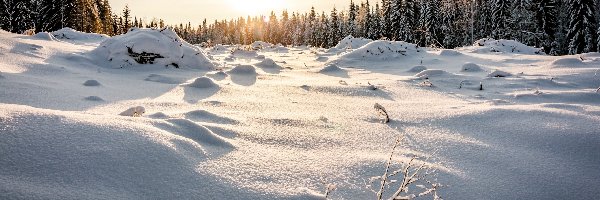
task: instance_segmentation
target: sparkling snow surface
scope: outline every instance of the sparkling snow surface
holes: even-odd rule
[[[437,192],[446,199],[597,199],[600,195],[600,97],[600,54],[554,57],[535,54],[535,49],[502,40],[451,50],[418,49],[410,43],[382,41],[345,41],[337,51],[313,48],[271,46],[257,52],[223,45],[210,49],[188,46],[178,52],[164,52],[199,56],[180,68],[166,67],[161,64],[124,66],[107,59],[107,52],[120,52],[114,58],[125,56],[118,44],[162,38],[139,28],[134,35],[115,37],[113,42],[103,36],[79,33],[66,29],[64,36],[50,35],[25,36],[0,32],[0,199],[323,199],[327,184],[335,184],[337,189],[330,194],[331,199],[375,199],[375,194],[365,187],[370,177],[381,176],[396,138],[404,137],[400,153],[430,157],[427,161],[437,170],[436,182],[446,185]],[[385,107],[392,120],[383,125],[373,106],[376,102]],[[503,46],[501,42],[508,42],[510,49],[497,48],[490,52],[490,45]],[[507,72],[512,76],[499,77],[489,74],[496,72]],[[464,70],[465,63],[477,66],[478,70]],[[146,44],[143,51],[152,52],[156,46]],[[177,58],[170,56],[167,63],[176,62]],[[156,44],[170,44],[168,40]]]

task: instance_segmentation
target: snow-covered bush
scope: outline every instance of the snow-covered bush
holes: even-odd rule
[[[400,41],[390,41],[378,40],[369,43],[353,51],[343,55],[340,59],[350,59],[373,60],[387,60],[402,57],[418,57],[418,54],[422,53],[418,46],[414,44]]]
[[[50,33],[57,39],[62,40],[81,42],[99,42],[105,40],[109,38],[109,36],[101,34],[80,32],[71,28],[66,27],[68,28],[63,28],[59,30]]]
[[[171,66],[178,68],[211,69],[215,66],[204,56],[199,47],[194,46],[184,41],[170,28],[158,29],[141,29],[133,28],[128,33],[110,38],[101,43],[92,53],[100,57],[109,61],[113,67],[118,67],[133,66],[145,64],[155,64],[159,66]]]
[[[474,48],[473,52],[478,53],[503,52],[502,53],[526,54],[530,55],[539,54],[544,55],[543,48],[537,48],[531,47],[517,41],[513,40],[504,40],[506,39],[497,40],[490,38],[484,38],[474,42],[473,47]]]
[[[496,70],[492,71],[489,75],[488,73],[487,77],[508,77],[513,75],[511,73],[499,70]]]
[[[468,62],[466,63],[462,66],[461,71],[466,72],[478,72],[482,71],[482,67],[480,65],[473,63]]]
[[[356,38],[350,35],[341,40],[337,45],[329,50],[329,52],[337,52],[344,51],[348,49],[357,49],[373,41],[374,40],[362,38]]]

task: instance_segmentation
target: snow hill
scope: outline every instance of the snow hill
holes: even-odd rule
[[[214,67],[201,51],[199,47],[194,46],[182,40],[173,30],[168,28],[160,29],[144,29],[132,28],[128,33],[107,39],[100,44],[95,51],[90,54],[106,59],[112,67],[120,68],[133,66],[134,67],[147,66],[147,64],[162,66],[169,66],[177,68],[183,67],[186,68],[211,69]]]
[[[536,49],[510,41],[480,40],[484,44],[450,50],[419,48],[410,43],[347,38],[340,43],[342,51],[302,47],[286,47],[256,42],[257,49],[218,45],[205,49],[187,44],[168,29],[134,29],[125,35],[110,37],[64,29],[57,32],[26,36],[0,31],[0,199],[324,199],[327,190],[329,199],[375,199],[379,184],[397,139],[401,139],[394,151],[390,173],[402,168],[401,162],[427,166],[422,173],[435,172],[409,188],[408,193],[417,195],[438,184],[437,194],[446,199],[598,199],[600,192],[596,186],[600,179],[600,53],[555,57],[536,54]],[[398,174],[382,194],[387,199],[399,186]],[[389,123],[381,123],[383,112],[390,117]],[[146,65],[135,61],[145,55]]]

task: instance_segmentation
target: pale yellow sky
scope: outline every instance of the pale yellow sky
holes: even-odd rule
[[[318,12],[324,11],[329,12],[334,6],[339,10],[347,10],[350,0],[109,0],[114,11],[120,14],[127,3],[132,11],[133,16],[134,15],[147,21],[155,17],[164,19],[168,24],[183,23],[191,22],[194,26],[200,24],[205,17],[210,22],[216,20],[236,18],[242,16],[268,15],[271,10],[275,10],[279,18],[283,9],[287,9],[290,12],[308,12],[313,5]],[[355,2],[360,2],[360,0],[355,0]]]

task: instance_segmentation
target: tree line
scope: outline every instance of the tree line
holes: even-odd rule
[[[283,11],[265,16],[250,16],[227,20],[216,20],[210,23],[205,20],[199,25],[195,26],[188,22],[172,26],[179,35],[190,43],[235,44],[249,44],[255,41],[263,41],[276,44],[291,45],[308,45],[329,48],[346,36],[405,41],[428,47],[453,48],[472,44],[474,40],[481,38],[509,39],[519,41],[527,45],[543,48],[545,52],[552,55],[575,54],[600,50],[600,5],[594,0],[383,0],[372,3],[367,0],[363,2],[351,1],[347,8],[341,11],[335,8],[329,12],[317,13],[314,8],[305,13]],[[165,27],[164,21],[156,18],[146,22],[131,16],[131,12],[127,6],[120,15],[112,12],[108,0],[0,0],[0,27],[6,31],[17,32],[32,29],[36,31],[51,31],[68,26],[80,31],[116,35],[124,33],[132,27]]]
[[[136,17],[132,17],[131,11],[127,5],[121,13],[113,12],[108,0],[0,0],[0,28],[7,31],[17,33],[22,33],[28,30],[33,30],[36,32],[48,32],[58,30],[65,27],[69,27],[84,32],[97,33],[111,35],[118,35],[126,32],[133,27],[165,27],[164,20],[154,19],[146,24],[140,19]]]

